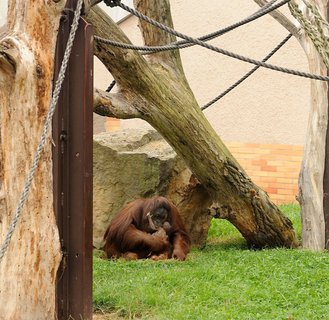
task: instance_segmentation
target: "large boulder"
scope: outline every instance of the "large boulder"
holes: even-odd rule
[[[150,197],[154,195],[162,195],[167,197],[177,206],[183,221],[191,236],[193,245],[204,246],[211,218],[206,211],[211,204],[211,199],[205,190],[165,140],[154,129],[127,129],[94,135],[94,162],[93,166],[94,174],[94,217],[93,229],[94,246],[99,249],[103,244],[103,235],[113,216],[127,203],[139,197]]]

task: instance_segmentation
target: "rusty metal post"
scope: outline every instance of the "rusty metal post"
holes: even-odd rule
[[[62,263],[58,271],[56,292],[57,300],[57,316],[58,320],[77,319],[92,320],[92,151],[93,117],[92,105],[93,101],[93,28],[81,17],[71,55],[56,113],[53,122],[53,134],[54,146],[53,150],[54,176],[54,207],[58,225],[63,255]],[[55,78],[58,73],[60,67],[73,17],[72,3],[77,1],[69,1],[60,25],[56,50],[55,67]]]
[[[327,123],[326,141],[325,146],[325,164],[323,182],[323,209],[324,213],[325,233],[325,249],[329,251],[329,120]],[[328,86],[328,116],[329,114],[329,84]],[[329,75],[329,72],[326,73]],[[328,5],[329,7],[329,2]]]
[[[323,181],[323,207],[324,212],[325,234],[325,249],[329,250],[329,118],[328,116],[327,124],[326,140],[325,151],[325,167]],[[329,1],[327,1],[327,21],[329,17]],[[328,86],[328,114],[329,116],[329,85],[327,82]],[[328,76],[329,74],[329,69],[327,72]]]

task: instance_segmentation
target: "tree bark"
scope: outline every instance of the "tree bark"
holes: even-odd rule
[[[326,82],[323,82],[311,80],[311,106],[308,123],[307,136],[301,170],[299,180],[299,200],[301,205],[302,227],[302,235],[303,247],[315,250],[321,250],[325,249],[325,227],[323,203],[323,182],[325,163],[325,153],[326,137],[328,118],[328,86]],[[311,73],[327,75],[329,51],[323,47],[323,43],[316,38],[322,38],[321,31],[316,34],[311,34],[304,26],[303,35],[299,39],[300,43],[304,50],[307,56]],[[326,19],[327,13],[327,1],[321,0],[317,0],[313,2],[319,10],[320,14]],[[305,18],[313,22],[309,15],[310,11],[306,11]],[[317,23],[317,28],[322,28]]]
[[[56,1],[14,0],[9,2],[8,19],[6,29],[0,36],[0,184],[0,243],[2,244],[14,213],[36,150],[51,97],[54,54],[60,15],[65,1]],[[26,203],[9,247],[0,265],[0,319],[55,319],[55,279],[61,257],[59,239],[53,208],[52,163],[51,138],[47,142]]]
[[[315,250],[323,250],[325,247],[325,227],[323,201],[323,181],[325,165],[325,153],[326,137],[328,118],[328,86],[326,82],[322,82],[311,80],[311,107],[308,124],[307,136],[302,164],[299,180],[299,198],[301,206],[302,224],[302,233],[303,247]],[[317,74],[327,75],[328,59],[329,52],[325,50],[319,50],[319,45],[313,45],[319,43],[314,36],[310,35],[305,28],[303,35],[300,39],[300,43],[304,50],[308,58],[309,66],[311,72]],[[319,0],[314,2],[322,15],[326,19],[327,13],[327,1]],[[306,14],[305,19],[311,19]]]
[[[254,184],[233,157],[211,126],[201,111],[183,73],[179,52],[155,54],[146,59],[134,51],[129,51],[96,43],[95,48],[95,53],[112,74],[118,84],[120,95],[125,96],[126,101],[133,101],[133,107],[137,110],[140,117],[150,123],[168,142],[183,159],[212,197],[218,204],[222,217],[228,220],[235,225],[245,238],[250,246],[259,247],[273,247],[280,246],[293,247],[297,246],[297,240],[291,223],[270,200],[267,194]],[[128,39],[112,20],[100,8],[94,7],[86,18],[95,26],[95,35],[121,42],[129,43]],[[160,1],[136,1],[135,6],[142,12],[146,12],[151,17],[170,26],[173,22],[168,18],[169,12],[169,0]],[[162,31],[140,23],[145,43],[150,44],[163,44],[174,40],[173,36],[165,37]],[[110,101],[111,94],[107,94]]]
[[[312,80],[311,83],[311,94],[312,100],[308,123],[307,136],[299,179],[299,194],[298,199],[301,205],[302,227],[302,239],[303,247],[315,250],[323,250],[325,247],[325,227],[323,205],[323,179],[325,163],[325,154],[326,136],[328,117],[328,100],[327,96],[328,88],[327,83]],[[310,72],[318,74],[326,75],[327,68],[321,60],[317,51],[314,47],[312,43],[306,40],[304,44],[309,62]]]
[[[298,199],[301,205],[302,227],[302,243],[305,248],[316,250],[321,250],[325,248],[325,228],[323,204],[323,181],[325,161],[325,148],[328,117],[328,87],[326,82],[311,80],[311,106],[309,117],[306,142],[304,148],[304,154],[299,179],[299,195]],[[325,32],[321,29],[326,27],[321,19],[315,18],[311,10],[306,10],[306,6],[301,2],[299,7],[296,1],[291,1],[290,5],[291,11],[301,25],[299,29],[286,17],[282,14],[274,12],[273,17],[279,21],[282,25],[296,37],[303,49],[308,59],[310,72],[316,74],[326,75],[329,64],[329,52]],[[327,14],[327,0],[315,0],[313,3],[325,21]],[[253,0],[260,5],[264,5],[268,1],[262,0]]]

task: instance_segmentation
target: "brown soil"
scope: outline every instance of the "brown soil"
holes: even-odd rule
[[[93,320],[122,320],[123,318],[118,316],[116,313],[94,313],[93,316]]]

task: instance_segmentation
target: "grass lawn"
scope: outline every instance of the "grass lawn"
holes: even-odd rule
[[[124,319],[178,319],[199,319],[240,320],[301,319],[329,319],[329,255],[325,252],[315,253],[304,250],[273,249],[256,251],[248,250],[242,237],[228,222],[214,219],[209,234],[208,245],[202,250],[193,249],[186,262],[171,261],[157,262],[146,260],[132,261],[128,262],[119,260],[114,262],[98,258],[96,252],[94,259],[94,309],[114,313]],[[301,228],[299,214],[299,208],[296,204],[280,207],[292,220],[299,236]]]

